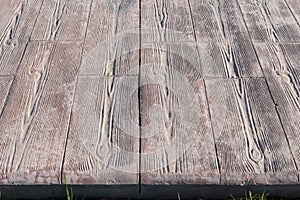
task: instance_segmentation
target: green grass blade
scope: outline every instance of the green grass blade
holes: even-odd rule
[[[181,197],[179,192],[177,192],[177,199],[180,200],[181,200]]]

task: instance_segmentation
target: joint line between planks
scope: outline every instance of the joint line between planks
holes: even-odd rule
[[[38,17],[40,14],[42,7],[44,3],[44,0],[42,0],[42,2],[39,9],[37,16],[35,19],[32,29],[26,44],[23,53],[22,51],[22,55],[19,63],[17,68],[16,69],[15,74],[17,73],[22,62],[26,51],[27,51],[28,46],[31,40],[30,39],[33,33],[34,28],[37,22]],[[12,81],[12,85],[15,80],[16,76],[15,75]]]
[[[46,64],[50,67],[52,63],[53,59],[53,53],[57,47],[56,46],[52,46],[51,49],[52,54],[50,54],[49,60],[50,61]],[[17,148],[16,149],[16,144],[15,142],[15,147],[13,155],[12,163],[14,162],[15,152]],[[23,162],[25,150],[24,152],[23,150],[20,163]],[[45,91],[44,89],[42,90],[41,91],[41,95],[42,97]],[[35,116],[34,119],[33,119],[31,124],[30,125],[31,128],[32,124],[36,119]],[[27,147],[28,143],[26,143],[25,145],[25,149]],[[20,167],[18,164],[18,169],[19,171],[19,167]],[[29,42],[26,44],[29,45]],[[39,106],[39,103],[38,104]]]
[[[62,161],[60,169],[61,169],[60,176],[60,182],[62,185],[64,178],[64,166],[68,141],[70,129],[70,125],[72,117],[74,104],[75,95],[77,90],[78,82],[78,71],[76,72],[75,85],[74,91],[72,104],[71,108],[71,112],[68,121],[68,127],[66,137],[64,150],[62,158]],[[82,47],[81,56],[80,61],[78,65],[78,70],[79,70],[80,67],[82,62],[84,51],[87,34],[88,25],[90,20],[91,10],[93,2],[93,0],[91,0],[90,3],[88,18],[87,20],[85,33],[84,35],[84,39]]]
[[[300,23],[297,19],[289,4],[285,1],[287,0],[284,0],[284,2],[288,8],[293,17],[297,23],[300,28]]]
[[[50,42],[54,43],[67,42],[82,42],[82,40],[50,40],[52,39],[46,40],[34,40],[30,39],[30,42]]]
[[[45,0],[42,0],[41,6],[40,6],[38,14],[36,18],[33,26],[29,37],[28,42],[31,42],[32,41],[31,38],[35,27],[37,22],[37,20],[40,15],[42,8],[44,4]]]
[[[296,41],[298,40],[294,41],[278,41],[272,43],[279,44],[300,44],[300,41]],[[252,41],[253,44],[266,44],[270,42],[264,41]]]
[[[201,63],[201,59],[198,47],[198,42],[195,29],[195,25],[193,16],[191,7],[190,0],[186,0],[188,1],[190,16],[192,24],[194,38],[196,43],[196,48],[199,60],[200,63],[199,64]],[[202,78],[203,76],[203,70],[201,65],[200,71]]]
[[[5,77],[3,78],[8,77],[15,77],[15,74],[0,74],[0,77]]]
[[[141,66],[142,62],[141,57],[142,53],[141,48],[142,44],[141,43],[141,30],[142,26],[141,21],[142,17],[141,12],[141,1],[143,0],[139,0],[139,38],[139,60],[138,79],[138,100],[139,124],[139,152],[138,173],[138,192],[139,196],[141,193],[141,163],[142,165],[141,158],[142,148],[141,131],[142,131],[141,126],[142,125],[141,118],[141,90],[140,86],[141,80]]]
[[[269,91],[271,95],[270,95],[273,102],[275,106],[275,109],[277,114],[284,133],[284,135],[287,141],[289,149],[293,159],[293,163],[297,172],[297,176],[298,182],[300,181],[298,166],[297,166],[294,154],[293,154],[291,146],[289,140],[287,136],[287,133],[284,127],[283,123],[281,119],[280,113],[277,106],[276,106],[274,98],[272,94],[268,83],[266,79],[265,80],[266,84]]]
[[[4,76],[0,75],[0,77],[14,77],[13,78],[8,89],[8,94],[6,95],[3,107],[0,111],[0,119],[1,119],[3,112],[7,104],[8,99],[10,95],[12,86],[13,84],[13,82],[15,78],[14,74],[13,76],[12,75],[6,76]]]
[[[221,176],[222,178],[221,174],[221,170],[220,161],[218,155],[218,148],[217,150],[215,135],[213,126],[212,121],[211,112],[209,104],[208,97],[207,89],[205,80],[203,79],[204,86],[205,92],[206,100],[208,111],[211,127],[212,135],[214,142],[214,147],[216,155],[216,161],[217,167],[219,174],[219,184],[223,183],[221,181]]]
[[[243,76],[237,77],[219,77],[215,76],[217,77],[211,76],[205,76],[203,77],[202,78],[202,79],[209,80],[239,80],[243,79],[247,80],[254,79],[265,79],[265,77],[259,76],[249,76],[241,77]]]
[[[18,62],[18,67],[17,67],[14,75],[1,75],[1,77],[10,76],[14,77],[13,78],[11,84],[9,88],[9,91],[5,99],[4,105],[1,111],[0,112],[0,119],[1,119],[3,112],[7,104],[8,99],[10,95],[12,86],[15,81],[16,77],[16,74],[22,62],[26,51],[29,43],[28,41],[25,46],[24,51],[23,50],[22,54],[19,64]]]
[[[285,138],[288,144],[288,147],[291,155],[293,159],[293,163],[297,172],[297,177],[299,183],[300,180],[299,173],[297,164],[296,163],[295,157],[291,149],[290,143],[289,141],[284,127],[282,121],[277,107],[273,96],[269,86],[269,84],[267,80],[261,63],[256,50],[254,46],[252,38],[250,34],[250,32],[245,20],[245,17],[242,11],[239,3],[238,0],[236,0],[236,2],[237,4],[243,19],[244,24],[245,24],[248,35],[251,40],[252,47],[254,50],[257,60],[259,64],[264,77],[265,82],[274,106],[276,111],[277,116],[280,122],[281,127],[284,133]],[[293,14],[291,10],[289,11]],[[288,8],[290,9],[289,5]]]
[[[214,146],[216,158],[217,169],[219,173],[219,185],[221,182],[221,171],[220,162],[218,156],[218,152],[217,150],[215,136],[213,127],[212,122],[211,113],[208,98],[206,86],[205,79],[204,80],[202,65],[201,68],[201,74],[203,81],[205,91],[205,95],[206,99],[208,112],[210,121],[211,128],[213,140],[214,140]],[[193,30],[194,38],[197,44],[196,46],[197,52],[199,59],[200,63],[201,63],[200,59],[200,55],[198,47],[198,42],[195,30],[195,25],[193,16],[191,7],[190,0],[187,0],[188,2],[190,14]]]

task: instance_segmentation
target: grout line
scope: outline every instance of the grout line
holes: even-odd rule
[[[136,74],[125,74],[111,75],[95,74],[80,74],[76,76],[81,77],[88,77],[97,78],[95,77],[102,78],[110,78],[108,77],[115,78],[130,77],[137,77],[140,75]]]
[[[0,74],[0,77],[5,77],[3,78],[8,77],[13,77],[14,79],[15,75],[13,74]]]
[[[28,41],[33,42],[51,42],[55,43],[64,42],[82,42],[83,40],[82,39],[74,40],[50,40],[52,39],[46,40],[33,40],[31,39]]]
[[[205,91],[206,100],[209,116],[211,128],[213,138],[214,142],[214,146],[216,158],[216,163],[219,174],[219,184],[223,183],[222,182],[221,175],[221,168],[220,161],[218,155],[218,151],[216,143],[216,139],[214,130],[212,122],[211,111],[208,98],[207,88],[205,80],[203,80],[204,87]]]
[[[193,16],[191,7],[190,0],[186,0],[188,1],[188,3],[190,14],[192,24],[194,39],[195,41],[192,42],[196,42],[196,48],[199,60],[200,70],[201,70],[200,73],[203,78],[203,70],[201,64],[201,58],[198,46],[199,42],[198,44],[195,28],[195,25]]]
[[[82,62],[84,52],[85,44],[87,36],[87,32],[88,26],[90,20],[91,10],[93,2],[93,0],[91,0],[90,5],[89,13],[86,25],[86,31],[85,29],[84,39],[82,47],[81,56],[80,61],[78,65],[78,70],[76,74],[75,82],[75,86],[74,91],[72,104],[71,108],[71,112],[68,121],[68,126],[66,138],[65,143],[64,151],[63,153],[61,167],[60,166],[61,171],[60,178],[61,184],[63,184],[64,176],[64,166],[68,141],[70,129],[70,125],[73,113],[73,109],[74,105],[76,90],[77,92],[78,82],[78,75],[77,75]]]
[[[293,164],[294,164],[297,171],[297,175],[298,183],[300,180],[299,173],[297,164],[296,163],[295,157],[291,149],[291,147],[288,139],[287,134],[284,127],[281,119],[280,114],[276,105],[275,100],[270,89],[269,83],[268,82],[266,78],[266,76],[261,63],[258,55],[256,50],[251,36],[250,33],[249,29],[246,23],[244,15],[238,2],[238,0],[236,0],[236,2],[238,6],[243,19],[245,25],[248,33],[248,35],[252,42],[251,43],[255,53],[257,59],[264,77],[265,82],[269,92],[270,96],[275,107],[276,113],[281,125],[281,127],[284,133],[286,140],[287,141],[290,152],[293,159]]]
[[[288,1],[284,0],[284,2],[288,8],[293,17],[300,28],[300,24],[295,15],[290,6],[287,2]]]
[[[275,44],[280,44],[278,45],[283,44],[281,45],[288,44],[292,44],[299,45],[300,43],[300,41],[296,41],[286,42],[282,41],[281,43],[281,41],[272,42]],[[267,44],[270,42],[266,41],[264,42],[260,42],[252,41],[253,44]]]
[[[206,76],[201,79],[210,80],[237,80],[246,79],[244,80],[251,79],[263,79],[266,77],[259,77],[261,76],[253,77],[255,76],[251,77],[224,77],[226,76],[222,77],[208,77]]]
[[[209,76],[202,76],[204,77],[200,77],[200,79],[211,80],[223,80],[221,79],[228,80],[232,80],[249,79],[262,79],[266,78],[262,76],[254,76],[236,77],[229,77]],[[138,74],[132,74],[110,75],[92,74],[79,74],[78,77],[86,77],[97,78],[95,77],[102,78],[114,78],[131,77],[137,77],[140,75]],[[0,76],[1,78],[1,74]]]
[[[141,195],[141,163],[142,165],[141,158],[142,148],[141,131],[142,131],[141,124],[142,126],[141,117],[141,90],[140,86],[141,82],[141,67],[142,63],[141,56],[142,55],[141,48],[142,48],[141,45],[141,30],[142,26],[141,21],[142,18],[141,13],[141,0],[139,0],[139,61],[138,80],[138,103],[139,121],[139,159],[138,174],[139,172],[138,181],[138,194]]]
[[[289,149],[292,156],[293,162],[294,165],[297,173],[297,175],[298,183],[300,181],[299,172],[295,157],[292,151],[291,145],[288,138],[287,133],[284,127],[283,122],[281,118],[280,113],[276,104],[274,98],[272,94],[268,83],[266,79],[265,80],[266,84],[272,100],[274,104],[276,112],[280,122],[280,124],[282,127],[284,134],[285,137],[288,144]]]
[[[70,114],[68,121],[67,135],[66,136],[64,150],[62,158],[62,161],[60,169],[61,169],[60,172],[60,184],[63,184],[63,181],[65,177],[64,170],[64,165],[65,161],[66,153],[68,142],[69,134],[70,130],[70,126],[73,113],[74,102],[75,100],[75,96],[78,84],[78,77],[76,77],[75,81],[75,85],[72,104]]]
[[[42,2],[37,16],[34,23],[33,27],[31,31],[31,33],[29,37],[28,42],[31,42],[31,38],[35,28],[38,18],[40,15],[42,8],[44,4],[45,0],[42,0]]]
[[[177,44],[181,43],[186,44],[195,43],[195,41],[196,40],[181,40],[177,41],[146,41],[142,43],[145,44]],[[219,41],[212,39],[201,39],[201,40],[196,42],[198,44],[218,43],[220,43]],[[277,41],[273,43],[280,44],[300,44],[300,40],[298,41]],[[252,41],[252,43],[257,44],[263,44],[270,43],[267,41]],[[193,26],[193,31],[196,38],[196,32]],[[194,20],[192,20],[192,21],[194,25]]]
[[[28,43],[31,42],[31,38],[35,28],[36,24],[38,20],[38,18],[40,15],[42,8],[44,4],[45,0],[42,0],[42,2],[38,13],[33,26],[30,34],[28,39]]]
[[[13,80],[12,78],[9,88],[8,86],[8,92],[5,98],[5,100],[3,106],[0,110],[0,120],[1,118],[1,117],[6,106],[8,102],[9,97],[11,92],[11,87],[12,89],[13,82],[15,78],[15,76],[13,76]],[[10,76],[0,76],[1,77],[12,77]]]
[[[53,60],[54,54],[52,53],[56,51],[55,50],[56,46],[51,46],[50,52],[53,52],[51,53],[50,53],[48,61],[50,61],[46,63],[46,67],[48,67],[49,68],[49,72],[50,74],[50,69]],[[17,167],[18,171],[20,167],[20,163],[23,162],[24,157],[24,153],[25,153],[23,150],[22,154],[21,159],[18,163]],[[41,98],[46,91],[44,90],[46,89],[43,89],[41,91],[41,96],[40,94]],[[36,120],[36,119],[34,116],[32,123],[31,121],[30,128],[32,125]],[[16,147],[17,143],[15,143],[15,145],[14,154],[15,154],[16,150]],[[13,154],[12,165],[14,162],[14,157],[16,156],[14,155]],[[26,148],[28,144],[29,143],[25,143],[25,150]],[[38,101],[37,105],[40,105],[40,101]],[[48,78],[47,76],[46,83],[48,79]],[[39,48],[36,50],[39,51]]]
[[[217,169],[219,173],[219,184],[221,184],[221,169],[220,162],[218,157],[218,153],[216,143],[215,135],[212,123],[211,112],[209,104],[207,90],[205,81],[205,77],[203,75],[203,70],[201,65],[201,72],[200,72],[202,77],[205,91],[205,95],[206,99],[207,107],[209,115],[210,123],[211,127],[212,135],[214,141],[214,145],[216,160]],[[199,62],[200,62],[199,64],[201,64],[201,57],[200,54],[198,47],[198,43],[196,34],[195,29],[195,24],[193,18],[192,10],[191,7],[190,0],[188,0],[188,2],[190,13],[193,28],[194,36],[195,40],[197,44],[196,48],[198,53]],[[224,78],[226,78],[225,76]]]
[[[195,41],[196,40],[180,40],[178,41],[145,41],[144,40],[143,45],[160,44],[188,44],[195,43]],[[218,43],[220,43],[219,41],[212,39],[201,39],[201,40],[196,42],[198,44]],[[297,41],[277,41],[273,43],[280,44],[300,44],[300,40],[295,40]],[[268,41],[251,41],[255,44],[264,44],[269,43]],[[196,31],[195,30],[193,31],[194,33],[192,34],[196,35]],[[194,27],[192,28],[194,29]],[[62,40],[61,42],[63,42]]]
[[[29,44],[30,38],[33,32],[33,30],[37,21],[37,19],[40,14],[42,6],[44,2],[44,0],[42,0],[41,6],[40,6],[38,14],[33,25],[33,27],[30,34],[28,39],[27,40],[25,47],[22,53],[22,55],[18,64],[17,69],[16,67],[15,71],[13,75],[0,75],[0,77],[3,77],[12,76],[13,78],[9,87],[9,90],[7,95],[5,99],[4,105],[1,111],[0,112],[0,119],[2,115],[5,108],[7,104],[7,102],[9,98],[13,84],[15,81],[17,72],[18,72],[20,67],[23,60]]]
[[[42,2],[38,12],[37,16],[35,20],[30,34],[28,38],[23,52],[18,66],[15,71],[15,75],[17,73],[20,67],[23,60],[25,54],[27,50],[28,46],[30,42],[30,39],[33,33],[35,25],[36,25],[38,17],[40,14],[42,7],[44,3],[44,0],[42,0]],[[13,82],[14,82],[16,77],[14,76]]]

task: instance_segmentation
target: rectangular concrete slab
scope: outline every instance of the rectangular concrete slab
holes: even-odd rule
[[[79,43],[62,43],[56,44],[44,42],[34,42],[29,44],[23,60],[13,82],[0,118],[1,136],[1,184],[44,184],[61,183],[61,170],[69,122],[75,84],[76,71],[79,66],[79,56],[83,45]]]
[[[42,4],[42,1],[38,0],[22,0],[16,1],[7,4],[3,3],[3,10],[14,8],[10,16],[5,16],[5,22],[1,28],[0,31],[0,75],[14,75],[18,68],[23,57],[26,46],[31,34],[35,24],[36,19]]]
[[[79,76],[77,84],[69,131],[63,173],[66,178],[67,183],[74,184],[91,184],[114,185],[129,184],[138,185],[139,159],[139,142],[137,89],[138,79],[136,76],[128,77],[103,77]],[[133,120],[131,116],[137,116],[137,119]]]
[[[192,59],[197,60],[199,54],[195,53],[195,57],[191,57],[192,52],[188,56],[184,53],[188,44],[174,44],[156,43],[147,48],[142,50],[141,61],[142,63],[140,73],[140,111],[142,114],[140,121],[141,125],[141,160],[140,168],[142,184],[192,184],[218,184],[220,178],[214,140],[209,113],[205,87],[201,74],[199,62],[193,63]]]

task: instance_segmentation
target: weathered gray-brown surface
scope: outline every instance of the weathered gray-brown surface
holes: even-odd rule
[[[0,9],[0,185],[62,184],[67,183],[83,185],[91,184],[116,186],[133,185],[133,191],[142,194],[151,191],[153,185],[256,185],[299,184],[300,161],[300,4],[297,0],[111,0],[3,0]]]

